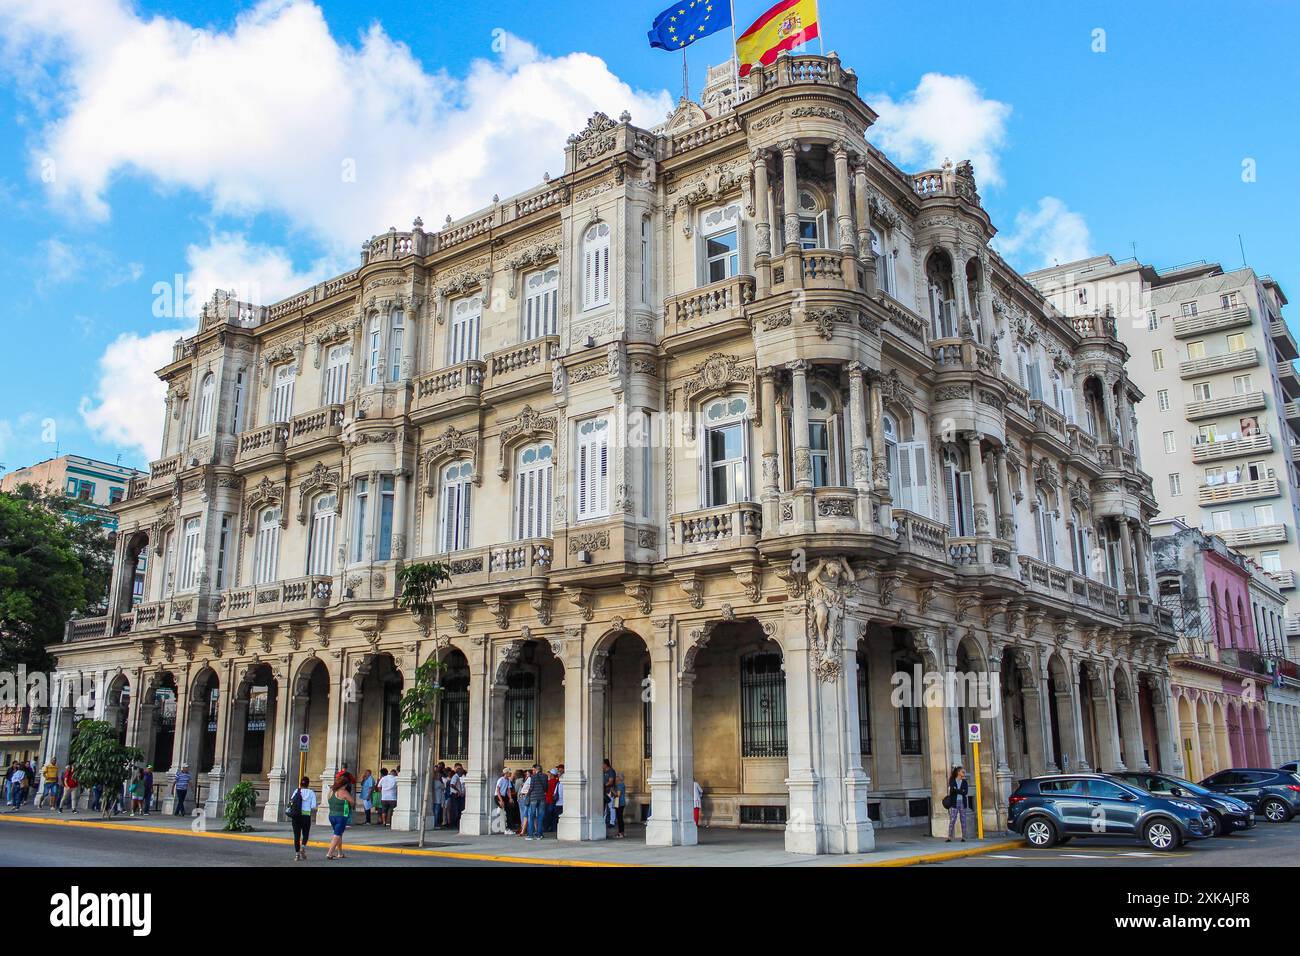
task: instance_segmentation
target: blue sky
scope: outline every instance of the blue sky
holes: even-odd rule
[[[0,357],[0,462],[10,470],[63,451],[143,466],[156,455],[160,390],[150,373],[191,320],[173,305],[179,275],[193,306],[219,284],[267,302],[355,264],[361,240],[420,215],[430,228],[561,170],[563,141],[596,108],[654,126],[680,92],[680,58],[648,47],[644,36],[659,4],[516,3],[448,4],[428,0],[379,6],[321,0],[250,3],[0,0],[0,279],[7,290]],[[879,4],[822,0],[823,41],[860,75],[860,90],[882,117],[868,136],[907,169],[971,157],[1008,259],[1025,271],[1074,255],[1108,252],[1167,266],[1201,258],[1240,265],[1239,234],[1249,263],[1300,295],[1299,204],[1292,171],[1300,140],[1295,101],[1300,14],[1293,4],[1204,2]],[[722,32],[690,48],[694,94],[707,64],[726,59],[730,36]],[[762,0],[737,0],[741,28],[766,7]]]

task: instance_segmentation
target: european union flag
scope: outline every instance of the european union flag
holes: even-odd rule
[[[725,0],[682,0],[678,4],[666,10],[655,19],[648,35],[651,47],[672,50],[682,49],[694,42],[731,25],[730,4]]]

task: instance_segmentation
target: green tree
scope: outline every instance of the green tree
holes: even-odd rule
[[[70,761],[75,767],[75,774],[80,787],[102,786],[104,796],[101,802],[103,816],[108,817],[112,803],[108,795],[120,791],[130,775],[133,766],[143,761],[143,754],[138,748],[128,747],[120,743],[116,729],[109,722],[89,719],[78,722],[70,748]]]
[[[66,622],[73,613],[101,604],[108,578],[112,547],[98,524],[94,533],[104,540],[104,558],[86,533],[74,527],[71,519],[51,509],[41,495],[21,496],[0,493],[0,668],[11,670],[25,664],[30,670],[49,670],[51,660],[46,647],[62,639]]]
[[[230,790],[225,799],[224,830],[230,832],[249,832],[252,828],[246,821],[249,814],[253,811],[256,801],[256,792],[252,784],[246,781],[242,781]]]
[[[412,686],[405,691],[400,704],[402,726],[400,739],[422,738],[425,746],[426,764],[419,817],[418,846],[424,847],[435,754],[434,735],[442,690],[440,675],[443,665],[437,658],[438,636],[436,606],[436,590],[440,585],[450,583],[451,577],[448,568],[438,561],[405,566],[397,575],[402,589],[401,605],[412,613],[425,636],[432,633],[435,651],[433,655],[417,667]]]

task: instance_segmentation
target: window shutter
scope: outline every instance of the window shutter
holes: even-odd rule
[[[899,499],[898,507],[904,510],[916,512],[917,508],[914,503],[913,485],[915,480],[912,464],[912,444],[900,444],[897,448],[897,457],[899,473],[898,478]]]
[[[1035,533],[1038,541],[1038,545],[1041,559],[1046,561],[1047,557],[1044,533],[1044,510],[1041,506],[1034,509]]]
[[[608,442],[603,436],[598,445],[598,451],[599,459],[596,474],[597,480],[596,493],[593,497],[593,508],[596,513],[601,514],[606,513],[608,501]]]
[[[471,485],[466,481],[461,481],[458,486],[461,499],[461,508],[462,518],[457,550],[469,547],[471,524]]]
[[[1038,365],[1035,361],[1028,366],[1029,382],[1029,388],[1032,398],[1036,400],[1042,400],[1042,393],[1041,372]]]
[[[959,519],[958,486],[959,479],[956,469],[951,465],[944,465],[947,498],[949,529],[952,536],[961,537]]]
[[[1064,389],[1062,392],[1062,410],[1069,424],[1077,424],[1075,408],[1074,389]]]
[[[963,470],[959,475],[961,498],[962,536],[973,536],[975,532],[973,509],[973,489],[972,472]]]
[[[444,515],[441,548],[441,552],[449,552],[453,550],[456,521],[456,503],[457,487],[455,483],[447,482],[443,486],[444,502]]]
[[[913,487],[913,511],[921,516],[930,517],[930,505],[931,494],[929,488],[929,454],[928,443],[924,441],[919,441],[911,444],[913,463],[912,473]]]

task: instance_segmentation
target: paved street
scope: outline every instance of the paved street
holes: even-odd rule
[[[1032,849],[1023,844],[1019,848],[933,864],[944,867],[1019,867],[1042,866],[1069,867],[1158,867],[1162,868],[1292,866],[1300,865],[1300,817],[1293,822],[1281,824],[1261,824],[1252,830],[1227,837],[1189,843],[1175,851],[1162,853],[1149,850],[1133,839],[1075,839],[1066,845],[1044,850]]]

